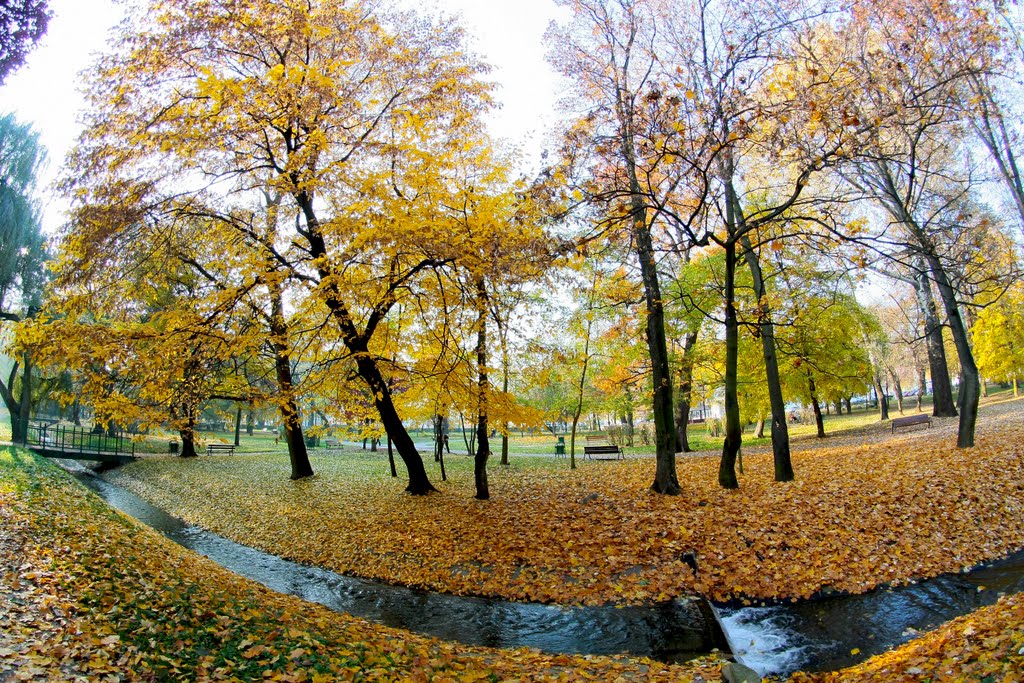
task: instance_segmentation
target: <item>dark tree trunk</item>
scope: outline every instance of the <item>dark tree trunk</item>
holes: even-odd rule
[[[503,325],[499,324],[499,331],[502,355],[502,391],[506,396],[508,393],[510,376],[507,331]],[[501,452],[501,457],[500,464],[507,467],[509,464],[509,424],[506,420],[502,425]]]
[[[240,446],[240,440],[242,417],[242,409],[240,405],[236,406],[236,411],[234,431],[234,444],[236,447]]]
[[[253,436],[254,432],[254,428],[255,418],[254,411],[251,402],[247,410],[246,421],[246,434],[249,436]]]
[[[632,134],[628,133],[622,136],[621,145],[625,160],[631,200],[630,217],[634,247],[639,263],[646,307],[646,337],[651,364],[653,397],[652,408],[655,427],[656,470],[651,489],[660,494],[675,495],[680,494],[676,464],[676,435],[673,425],[673,398],[667,344],[663,303],[653,241],[647,214],[647,208],[636,173],[636,165]],[[627,119],[623,119],[624,127],[628,129]]]
[[[889,408],[888,399],[882,385],[881,375],[880,370],[876,369],[874,373],[873,382],[874,389],[877,397],[877,402],[880,413],[880,420],[883,421],[889,419]]]
[[[980,397],[980,385],[979,374],[971,348],[966,328],[959,309],[956,293],[951,285],[939,259],[930,252],[927,257],[944,305],[946,316],[953,338],[961,368],[961,382],[959,390],[960,415],[957,444],[958,448],[973,447],[977,415]]]
[[[444,449],[443,420],[442,415],[435,415],[434,420],[434,458],[435,462],[440,462],[442,453]]]
[[[424,495],[435,490],[427,476],[423,462],[412,439],[405,428],[393,403],[391,389],[380,371],[376,359],[369,351],[369,336],[375,330],[368,325],[367,329],[360,333],[333,280],[334,273],[329,264],[326,244],[313,205],[313,196],[304,190],[298,190],[293,193],[296,202],[303,214],[306,224],[305,234],[311,259],[317,264],[317,271],[324,287],[325,303],[338,325],[343,343],[356,360],[357,373],[366,384],[387,434],[392,440],[408,472],[409,480],[406,491],[414,495]],[[379,320],[390,308],[387,300],[381,309],[374,309],[374,319]]]
[[[435,490],[430,482],[421,459],[412,439],[403,425],[392,400],[391,392],[378,367],[366,348],[356,354],[358,373],[367,385],[374,398],[374,404],[380,416],[381,422],[388,436],[392,439],[400,457],[405,464],[409,477],[409,483],[405,490],[414,495],[423,495]]]
[[[185,426],[179,429],[179,434],[182,443],[182,447],[180,457],[184,458],[197,457],[198,454],[195,445],[195,418],[190,410]]]
[[[387,440],[388,457],[391,475],[393,478],[397,478],[396,464],[394,459],[393,448],[393,444],[389,436]]]
[[[476,294],[479,313],[477,324],[477,345],[476,349],[478,377],[478,416],[476,428],[477,434],[477,449],[474,461],[474,477],[476,489],[475,499],[486,500],[490,498],[487,471],[487,463],[490,453],[489,449],[488,418],[488,396],[489,384],[487,370],[487,331],[486,322],[488,309],[486,288],[483,279],[476,281]]]
[[[14,397],[14,387],[21,364],[15,361],[5,384],[1,379],[0,382],[0,394],[8,411],[11,426],[12,440],[13,443],[24,443],[27,435],[27,430],[22,431],[20,418],[21,408],[19,401]]]
[[[812,404],[816,427],[816,434],[818,438],[823,438],[826,436],[824,428],[822,413],[818,397],[816,391],[816,384],[812,375],[808,374],[808,386]]]
[[[844,397],[842,400],[846,407],[847,414],[852,414],[852,397]]]
[[[958,415],[954,402],[942,334],[942,328],[939,321],[927,269],[922,262],[917,268],[915,283],[918,305],[925,324],[926,345],[932,382],[933,406],[933,417],[950,417]]]
[[[917,411],[921,413],[923,398],[927,390],[926,379],[926,368],[922,365],[916,366],[917,378],[917,384],[916,407]]]
[[[758,302],[758,323],[765,365],[772,417],[771,430],[775,475],[775,480],[779,482],[790,481],[794,479],[784,397],[783,397],[775,343],[774,328],[768,303],[768,299],[758,256],[754,250],[748,237],[743,236],[741,243],[746,262],[751,273],[755,292]]]
[[[738,361],[738,320],[735,305],[735,278],[736,264],[735,243],[729,241],[725,246],[724,298],[725,302],[725,344],[726,348],[725,369],[725,435],[719,471],[719,485],[727,489],[737,489],[739,486],[736,474],[736,462],[742,443],[742,435],[737,393],[738,387],[737,365]]]
[[[289,332],[284,315],[283,299],[280,284],[271,285],[271,344],[274,349],[276,374],[280,396],[280,411],[284,427],[291,468],[291,480],[297,480],[314,475],[303,435],[298,407],[294,395],[294,382],[291,369],[290,350],[288,343]]]
[[[677,451],[686,453],[693,452],[688,442],[688,427],[692,402],[692,384],[693,366],[692,351],[696,343],[698,333],[694,331],[686,334],[683,341],[683,354],[679,364],[679,393],[676,408],[676,421]]]

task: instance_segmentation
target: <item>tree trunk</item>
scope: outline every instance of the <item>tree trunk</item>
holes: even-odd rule
[[[234,433],[234,444],[236,447],[240,446],[240,438],[242,418],[242,409],[240,405],[236,406],[236,411]]]
[[[725,249],[724,298],[725,302],[725,344],[726,348],[725,369],[725,435],[719,471],[719,485],[727,489],[737,489],[739,486],[736,474],[736,460],[742,444],[742,435],[737,393],[738,389],[738,320],[735,305],[735,277],[736,265],[735,242],[726,242]]]
[[[0,394],[8,411],[11,426],[12,440],[13,443],[24,443],[27,435],[21,431],[21,426],[19,417],[21,410],[18,400],[14,396],[14,386],[21,363],[14,362],[6,383],[0,378]]]
[[[444,431],[445,427],[445,419],[442,415],[437,414],[434,419],[435,455],[435,461],[439,463],[442,476],[442,481],[447,481],[444,460],[444,453],[448,445],[447,436]]]
[[[498,326],[500,339],[502,356],[502,391],[507,396],[509,389],[509,379],[510,379],[507,329],[500,322]],[[503,424],[501,444],[501,465],[507,467],[509,463],[509,425],[507,419]]]
[[[182,447],[180,457],[184,458],[197,457],[197,452],[195,446],[195,417],[190,410],[185,426],[179,429],[179,435],[182,443]]]
[[[270,322],[271,342],[275,357],[275,367],[280,397],[279,409],[282,417],[288,449],[291,468],[291,479],[296,480],[311,476],[313,473],[303,435],[299,411],[294,395],[294,386],[288,341],[289,330],[284,315],[283,297],[280,284],[275,282],[271,286],[271,318]]]
[[[955,292],[948,279],[940,261],[934,254],[929,252],[927,257],[944,305],[947,321],[951,331],[960,364],[962,378],[959,390],[960,415],[957,444],[958,448],[973,448],[978,407],[980,398],[980,387],[979,374],[970,345],[968,334],[961,315]]]
[[[688,442],[688,427],[692,402],[692,384],[693,366],[692,351],[696,343],[698,333],[694,331],[686,334],[683,341],[683,354],[679,364],[679,393],[676,406],[676,421],[677,451],[687,453],[692,451]]]
[[[485,284],[482,278],[476,281],[477,304],[479,312],[477,326],[477,340],[478,400],[477,439],[477,449],[474,461],[474,477],[476,488],[475,499],[486,500],[490,498],[486,465],[489,457],[488,410],[488,392],[489,386],[487,368],[487,347],[486,322],[488,306]]]
[[[31,359],[29,354],[26,350],[23,354],[21,393],[21,398],[18,406],[17,420],[19,433],[23,442],[27,436],[32,402],[31,397],[31,380],[32,370]],[[12,412],[12,420],[14,415]]]
[[[957,415],[942,336],[942,328],[939,322],[927,270],[921,262],[917,267],[915,282],[918,305],[925,324],[926,345],[932,382],[933,417],[951,417]]]
[[[808,386],[811,399],[813,412],[815,417],[816,431],[817,438],[826,438],[821,408],[816,392],[816,384],[812,375],[808,374]]]
[[[754,438],[759,439],[764,437],[765,418],[760,416],[755,424],[754,431]]]
[[[754,250],[748,237],[744,236],[740,239],[745,259],[752,276],[755,295],[758,301],[758,326],[762,345],[772,416],[771,430],[775,475],[775,480],[779,482],[790,481],[794,479],[784,397],[782,392],[773,325],[765,286],[758,256]]]
[[[325,304],[338,325],[343,343],[356,360],[357,373],[367,386],[380,416],[381,422],[387,434],[392,440],[407,469],[409,480],[406,491],[414,495],[424,495],[435,490],[429,480],[422,460],[412,439],[405,428],[393,403],[391,388],[384,379],[374,356],[369,353],[369,340],[364,334],[358,332],[353,318],[344,302],[333,279],[335,274],[331,268],[326,245],[313,205],[313,197],[305,190],[300,190],[292,194],[306,221],[306,237],[312,262],[317,264],[317,272],[321,280]]]
[[[387,442],[388,456],[390,471],[390,473],[393,478],[397,478],[397,473],[396,466],[394,458],[393,449],[393,444],[389,436]]]
[[[876,369],[873,378],[874,388],[877,398],[877,402],[880,413],[880,420],[883,421],[889,419],[889,408],[888,399],[882,385],[880,370]]]
[[[376,363],[370,355],[367,349],[362,349],[356,352],[357,372],[369,388],[386,434],[393,440],[396,449],[408,472],[409,480],[406,491],[414,495],[423,495],[436,490],[430,482],[421,459],[412,439],[403,425],[392,400],[391,392]]]
[[[673,398],[667,344],[663,303],[653,241],[647,214],[647,207],[637,175],[631,113],[622,99],[622,90],[616,90],[623,134],[620,141],[628,177],[630,197],[630,217],[634,247],[639,263],[646,307],[646,337],[651,364],[653,392],[652,409],[655,427],[656,470],[651,489],[659,494],[677,495],[681,492],[676,467],[676,435],[673,426]]]
[[[916,406],[917,412],[921,412],[923,399],[927,389],[926,378],[926,368],[922,365],[916,366],[917,378],[917,385]]]
[[[246,421],[246,434],[249,436],[253,436],[254,432],[254,427],[255,419],[254,410],[251,401],[247,410]]]
[[[893,369],[890,369],[889,371],[897,401],[897,408],[900,415],[904,415],[904,399],[901,382],[897,372]]]

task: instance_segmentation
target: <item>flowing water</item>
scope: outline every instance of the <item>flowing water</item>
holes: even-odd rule
[[[1024,591],[1024,555],[1023,551],[996,562],[981,566],[962,574],[948,574],[907,585],[878,589],[861,595],[839,595],[822,599],[773,606],[736,608],[718,607],[717,611],[733,651],[743,662],[763,675],[790,673],[799,669],[816,671],[833,670],[852,665],[902,644],[947,621],[995,602],[1000,595]]]
[[[717,650],[735,653],[737,658],[763,675],[785,675],[796,670],[837,670],[899,645],[949,620],[996,601],[1000,594],[1024,591],[1024,551],[964,574],[945,575],[911,584],[857,595],[839,595],[823,599],[761,607],[710,606],[701,599],[688,599],[651,607],[563,607],[441,594],[340,575],[329,570],[298,564],[233,542],[213,533],[182,522],[118,486],[82,473],[79,479],[116,508],[136,518],[184,546],[202,554],[233,571],[283,593],[291,594],[368,620],[466,644],[510,648],[527,646],[551,653],[609,654],[623,653],[676,663]]]
[[[625,653],[671,662],[684,661],[727,645],[708,604],[700,599],[681,600],[653,607],[565,607],[448,595],[344,576],[328,570],[292,562],[237,543],[177,519],[122,488],[98,478],[82,474],[78,478],[114,507],[136,518],[184,546],[206,556],[225,567],[278,592],[294,595],[371,621],[466,644],[508,648],[529,647],[552,653],[607,654]]]

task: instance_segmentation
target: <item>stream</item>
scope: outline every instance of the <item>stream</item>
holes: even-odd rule
[[[549,653],[626,654],[672,663],[707,654],[713,649],[734,653],[737,659],[763,676],[783,676],[799,669],[817,671],[840,669],[897,646],[944,622],[995,602],[1001,594],[1024,591],[1024,551],[960,574],[948,574],[907,585],[879,589],[860,595],[840,595],[816,600],[759,607],[712,606],[700,598],[680,599],[664,605],[632,607],[566,607],[442,594],[357,578],[294,562],[244,546],[177,519],[126,490],[91,474],[76,472],[79,479],[112,506],[140,520],[176,542],[239,574],[279,592],[289,594],[371,621],[465,644],[505,648],[530,647]]]
[[[820,599],[762,607],[730,608],[719,606],[717,611],[735,657],[761,674],[787,674],[797,670],[828,671],[850,666],[900,645],[952,619],[996,602],[1001,595],[1024,591],[1024,550],[1002,559],[978,566],[967,573],[947,574],[905,585],[877,589],[860,595],[839,595]]]
[[[605,654],[625,653],[670,662],[681,662],[706,654],[716,647],[724,649],[727,644],[708,603],[701,599],[686,599],[651,607],[566,607],[443,594],[346,576],[324,569],[296,563],[234,542],[206,530],[185,523],[126,490],[89,474],[77,473],[78,479],[112,506],[150,526],[181,545],[207,557],[235,573],[258,582],[275,591],[296,596],[374,622],[465,644],[505,648],[529,647],[550,653]]]

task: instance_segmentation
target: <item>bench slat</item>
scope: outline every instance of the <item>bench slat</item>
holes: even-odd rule
[[[916,415],[894,418],[891,422],[891,432],[894,433],[897,428],[922,424],[930,428],[932,421],[931,416],[924,414],[920,414]]]

